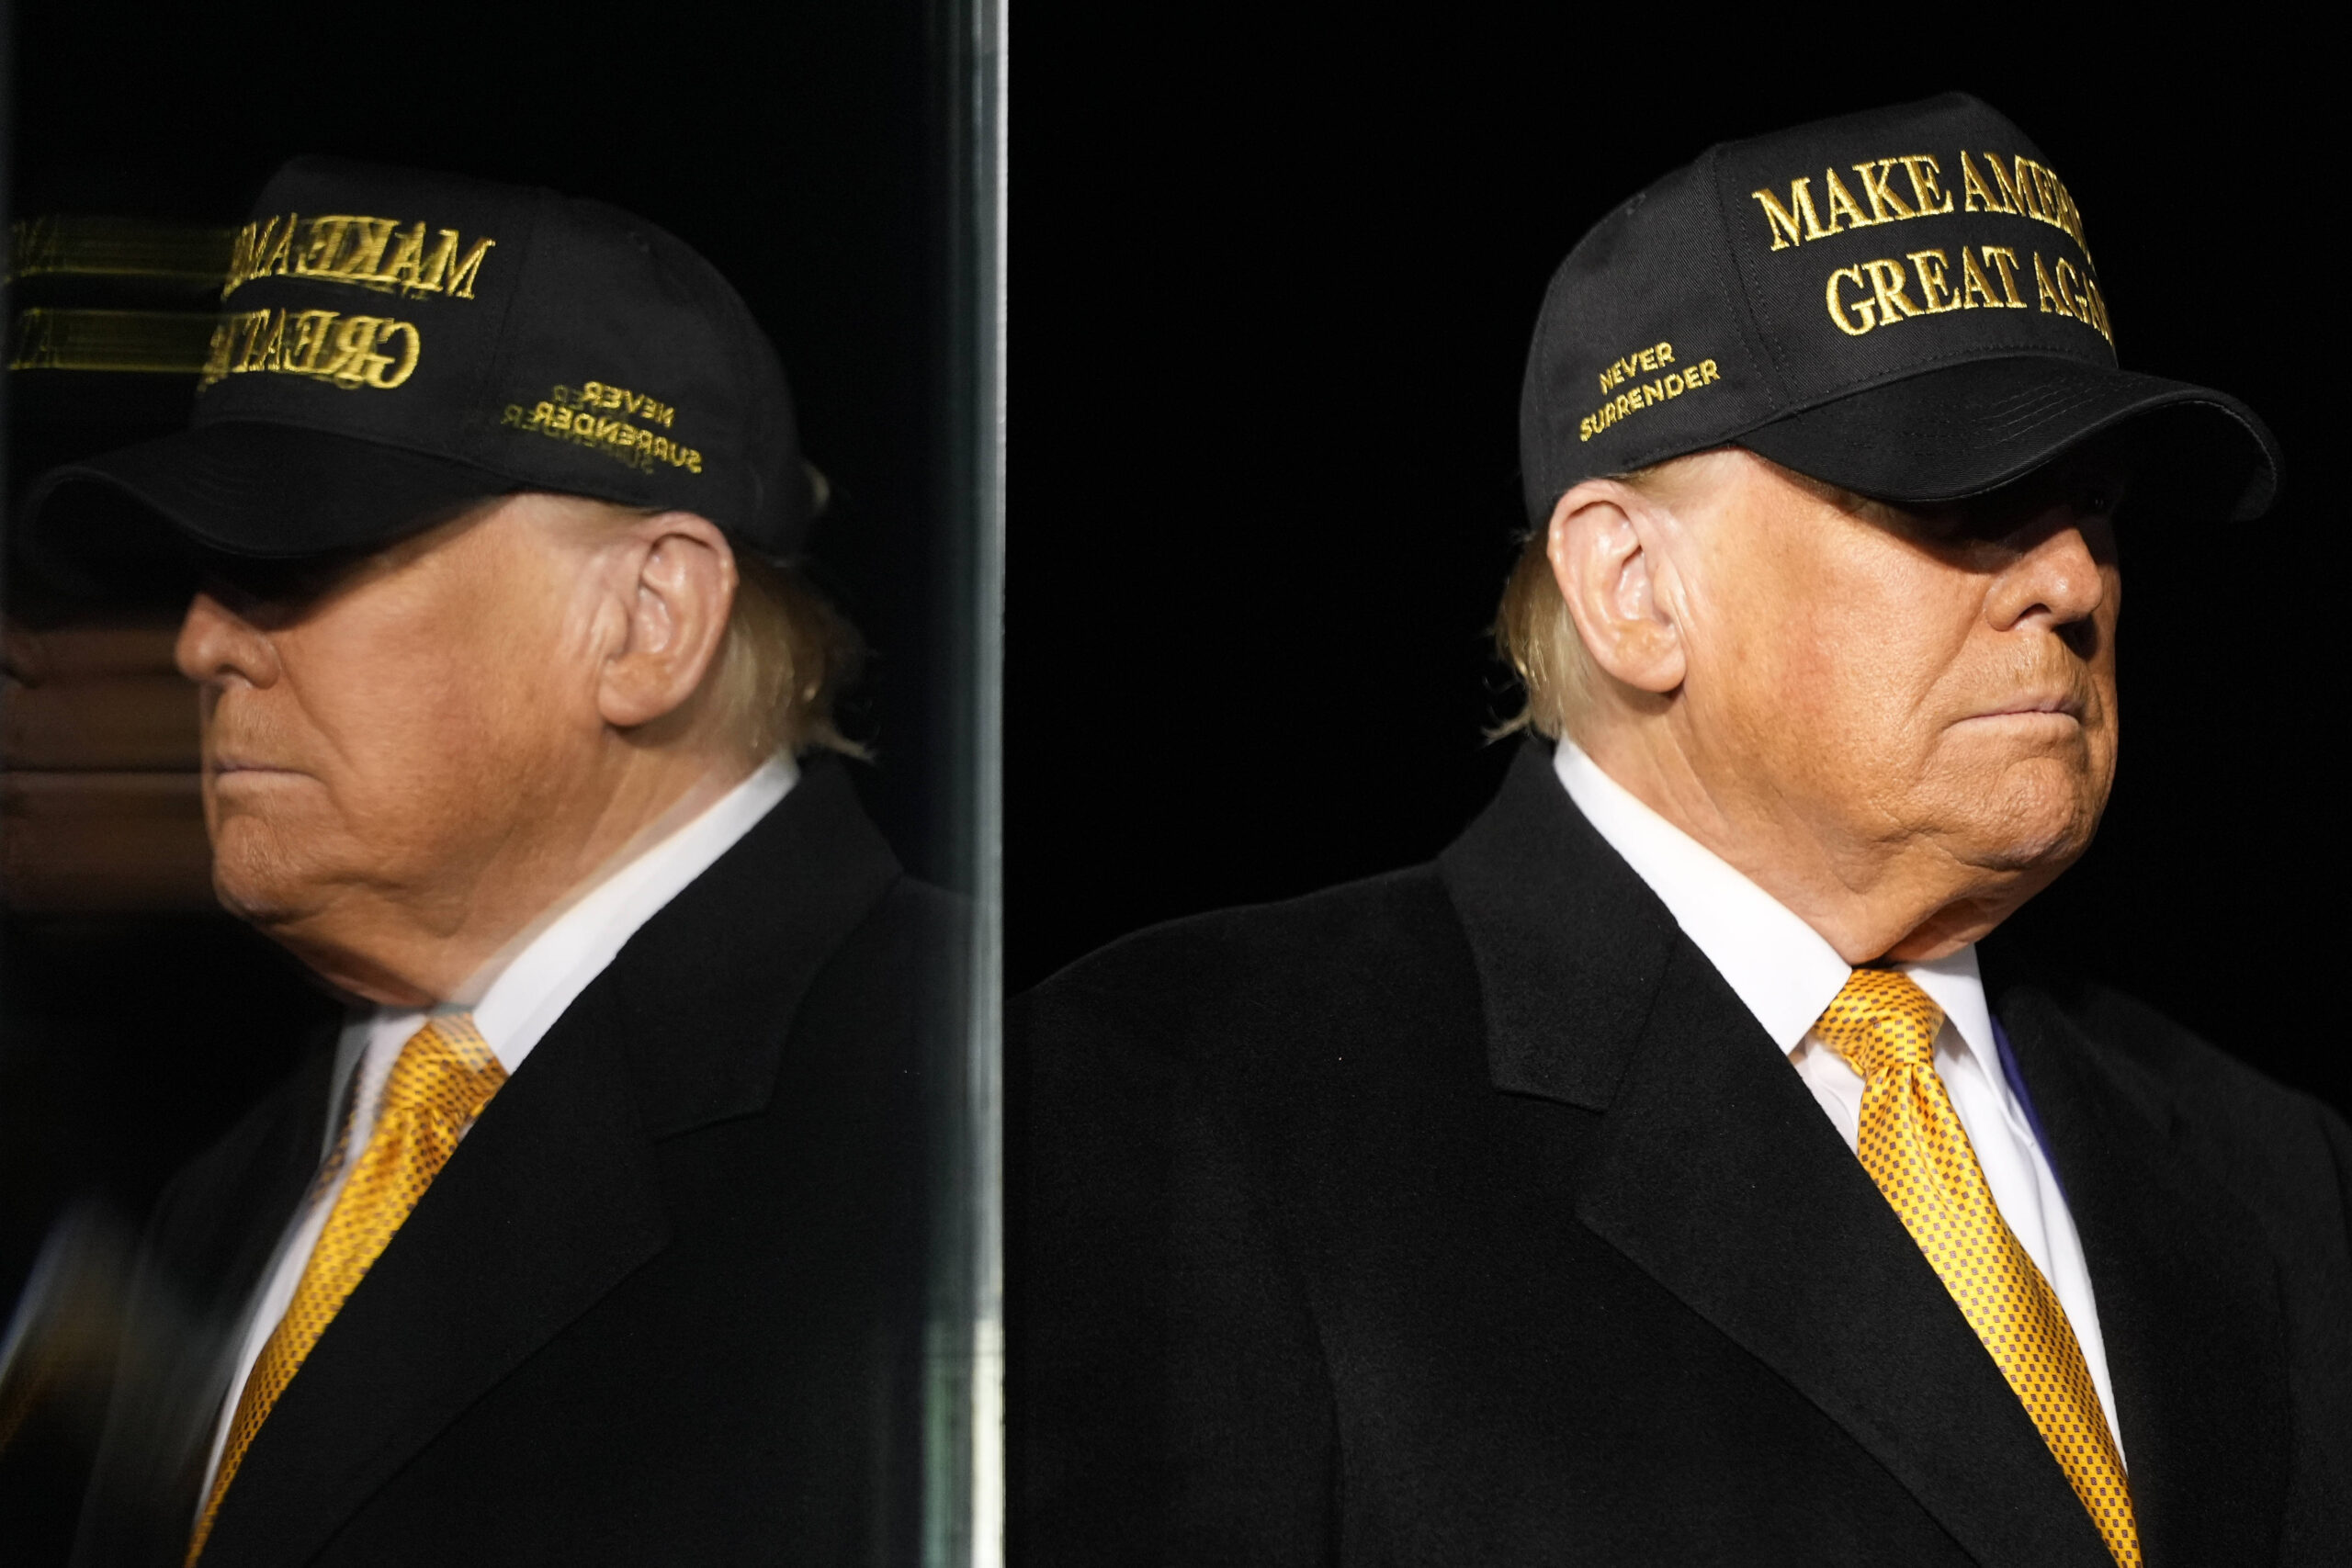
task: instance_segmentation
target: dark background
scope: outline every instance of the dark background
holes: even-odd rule
[[[661,5],[106,6],[77,0],[17,0],[10,51],[12,217],[90,213],[237,224],[273,167],[292,153],[321,152],[550,186],[628,207],[686,238],[734,283],[775,342],[800,404],[804,447],[832,482],[833,504],[813,539],[814,574],[865,632],[876,654],[844,728],[873,744],[878,765],[855,769],[860,789],[912,869],[934,880],[957,881],[951,759],[957,560],[941,543],[960,371],[949,347],[953,79],[932,0],[798,0],[775,7],[673,0]],[[331,1006],[266,944],[220,915],[63,917],[0,916],[0,1303],[13,1302],[44,1234],[65,1204],[91,1195],[135,1220],[160,1184],[282,1073]],[[7,493],[13,500],[50,463],[178,426],[193,380],[45,371],[9,378]],[[62,1562],[85,1432],[45,1411],[0,1458],[0,1564]],[[35,279],[15,289],[9,311],[41,303],[213,309],[200,294],[175,302],[136,288]]]
[[[1014,105],[1018,251],[1008,665],[1008,984],[1016,989],[1136,926],[1221,904],[1283,897],[1434,854],[1487,799],[1510,751],[1481,732],[1516,705],[1485,637],[1523,522],[1514,412],[1524,350],[1549,273],[1603,210],[1714,141],[1959,87],[1987,98],[2036,140],[2085,211],[2125,365],[2237,392],[2272,422],[2289,456],[2284,502],[2260,524],[2125,535],[2120,782],[2093,852],[2013,922],[2063,958],[2147,998],[2267,1071],[2352,1110],[2344,1034],[2317,989],[2342,936],[2343,829],[2343,542],[2331,462],[2343,419],[2344,295],[2318,262],[2333,131],[2298,64],[2322,44],[2247,8],[2190,39],[2139,24],[2073,36],[2047,17],[1942,14],[1924,30],[1875,13],[1798,24],[1790,12],[1553,6],[1506,24],[1485,7],[1427,6],[1392,23],[1318,10],[1208,5],[1161,12],[1148,33],[1108,16],[1026,13]]]

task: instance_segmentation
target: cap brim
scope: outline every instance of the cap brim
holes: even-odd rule
[[[2143,462],[2132,486],[2134,509],[2242,521],[2262,514],[2278,493],[2281,462],[2277,440],[2250,408],[2225,394],[2191,385],[2049,357],[2013,356],[1951,365],[1859,392],[1770,423],[1736,438],[1736,443],[1795,471],[1859,493],[1899,503],[1921,504],[1963,499],[1998,489],[2092,438],[2130,430]]]
[[[338,434],[259,422],[219,422],[60,467],[42,476],[27,498],[17,546],[21,562],[51,583],[83,592],[103,592],[116,581],[150,580],[187,555],[172,548],[172,535],[204,550],[258,559],[288,560],[369,550],[401,539],[460,503],[515,490],[514,479],[461,463]]]

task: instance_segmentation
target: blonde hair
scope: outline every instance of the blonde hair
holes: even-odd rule
[[[838,725],[837,704],[862,671],[867,649],[857,629],[794,564],[751,554],[721,528],[737,579],[727,622],[692,702],[692,719],[716,744],[734,748],[756,762],[786,750],[797,757],[818,748],[865,759],[869,750],[845,736]],[[587,540],[609,544],[620,532],[674,510],[667,507],[638,506],[563,491],[517,491],[510,495],[538,495],[564,502]]]
[[[723,731],[754,758],[788,749],[795,756],[819,748],[864,758],[867,749],[845,737],[837,725],[836,704],[863,667],[866,648],[855,628],[795,567],[737,552],[738,584],[709,694]]]
[[[1590,706],[1597,671],[1557,584],[1548,555],[1547,527],[1529,532],[1505,586],[1492,632],[1498,654],[1512,668],[1524,697],[1517,713],[1488,730],[1491,739],[1531,729],[1555,741],[1567,732],[1573,718]]]

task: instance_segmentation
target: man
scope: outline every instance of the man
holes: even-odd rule
[[[2352,1133],[2129,998],[2042,973],[1994,932],[2090,842],[2116,766],[2119,547],[2171,548],[2182,525],[2252,518],[2276,488],[2269,435],[2233,400],[2116,369],[2109,310],[2073,196],[2014,125],[1955,96],[1716,147],[1603,219],[1560,267],[1535,329],[1521,425],[1532,533],[1498,628],[1528,690],[1526,741],[1498,799],[1437,862],[1287,904],[1204,916],[1128,940],[1055,977],[1014,1010],[1017,1179],[1014,1551],[1030,1563],[2274,1564],[2352,1562]]]
[[[852,795],[831,705],[854,662],[854,637],[791,566],[820,501],[773,351],[734,291],[686,245],[628,213],[542,192],[314,159],[281,170],[240,235],[191,429],[49,477],[32,548],[61,573],[138,562],[163,519],[198,574],[176,656],[202,694],[205,808],[220,897],[353,1003],[341,1035],[170,1187],[158,1210],[75,1560],[96,1564],[894,1560],[907,1552],[925,1233],[924,1099],[944,1039],[959,920],[945,897],[906,879]],[[92,489],[139,502],[146,522],[94,508]]]

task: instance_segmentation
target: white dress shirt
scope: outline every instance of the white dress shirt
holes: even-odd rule
[[[1852,969],[1819,933],[1750,880],[1634,796],[1574,744],[1563,739],[1555,750],[1555,771],[1580,812],[1653,891],[1790,1061],[1849,1148],[1857,1145],[1863,1081],[1845,1059],[1821,1043],[1812,1027],[1844,986]],[[2120,1434],[2090,1278],[2063,1193],[2003,1069],[1973,944],[1933,963],[1898,964],[1945,1013],[1932,1058],[2005,1222],[2051,1284],[2079,1343],[2120,1452]]]
[[[718,860],[785,797],[799,778],[790,756],[778,755],[684,824],[658,822],[525,932],[465,988],[475,1025],[508,1076],[512,1076],[554,1023],[643,924]],[[237,1363],[218,1418],[202,1495],[209,1495],[244,1382],[290,1301],[356,1155],[367,1145],[386,1079],[405,1043],[433,1013],[468,1010],[463,998],[429,1010],[379,1008],[355,1015],[339,1036],[334,1082],[342,1116],[330,1116],[319,1177],[288,1224],[250,1310]],[[330,1164],[338,1145],[345,1156]]]

